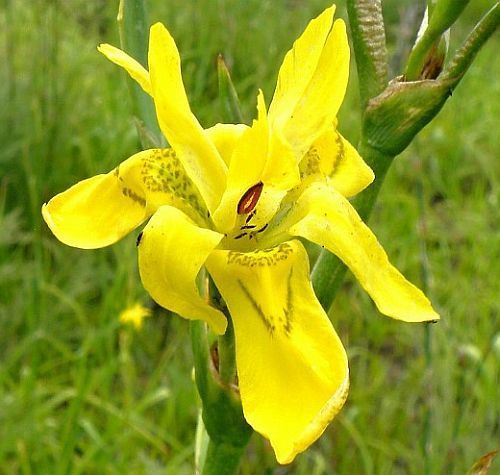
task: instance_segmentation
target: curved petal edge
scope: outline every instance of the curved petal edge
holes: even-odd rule
[[[216,334],[224,334],[228,322],[222,312],[211,306],[199,294],[196,284],[196,278],[207,257],[219,243],[223,235],[205,228],[198,227],[189,217],[176,208],[167,205],[159,208],[145,227],[138,245],[139,268],[141,279],[145,288],[156,302],[163,307],[187,319],[205,320]]]

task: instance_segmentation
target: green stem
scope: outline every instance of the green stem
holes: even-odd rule
[[[218,351],[218,370],[219,376],[223,384],[228,385],[234,384],[236,375],[235,339],[233,323],[226,305],[213,281],[209,275],[208,277],[208,291],[210,301],[222,311],[226,317],[228,324],[226,332],[218,337],[218,343],[217,347]]]
[[[378,150],[370,146],[366,141],[362,141],[359,145],[358,149],[360,154],[371,168],[375,175],[375,180],[366,190],[354,199],[353,203],[359,214],[363,220],[368,220],[385,178],[390,166],[393,162],[394,156],[389,155]]]
[[[198,422],[207,430],[203,440],[207,447],[204,457],[199,459],[200,473],[204,475],[217,474],[231,474],[236,473],[240,457],[243,453],[253,431],[244,418],[238,392],[235,383],[236,369],[234,335],[234,331],[227,308],[213,282],[209,280],[209,286],[200,285],[208,294],[212,303],[225,313],[228,320],[228,327],[225,334],[218,337],[218,365],[214,364],[210,347],[206,324],[200,321],[191,321],[191,337],[193,350],[196,382],[202,403],[202,420]]]
[[[231,318],[228,318],[228,325],[225,333],[218,338],[219,373],[221,380],[224,384],[234,384],[236,373],[235,341],[234,330]]]
[[[349,23],[352,33],[352,38],[359,80],[359,86],[362,110],[364,110],[368,101],[382,92],[387,84],[387,55],[384,22],[383,20],[381,0],[347,0],[347,9],[349,17]]]
[[[205,461],[202,472],[203,475],[232,475],[236,473],[242,456],[245,450],[245,446],[235,446],[223,443],[217,443],[210,439],[208,445]]]
[[[325,310],[328,311],[343,281],[347,268],[337,257],[328,251],[323,249],[320,254],[316,262],[312,271],[311,277],[314,289],[319,301]],[[376,179],[373,184],[369,187],[354,200],[354,205],[363,220],[368,220],[388,170],[394,157],[385,154],[375,149],[362,140],[359,146],[359,150],[360,154],[371,167],[375,174]]]
[[[210,354],[208,337],[205,323],[200,321],[192,321],[191,326],[191,336],[193,348],[196,382],[202,402],[202,417],[198,423],[204,425],[199,428],[199,432],[204,432],[204,441],[206,448],[204,456],[199,458],[199,472],[203,475],[231,475],[237,473],[239,462],[249,441],[252,431],[244,419],[241,407],[241,402],[235,398],[231,388],[222,383],[220,376],[215,374]]]

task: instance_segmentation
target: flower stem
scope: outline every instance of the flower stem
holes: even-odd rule
[[[195,470],[196,475],[215,475],[219,474],[226,475],[232,475],[237,473],[238,466],[245,449],[245,445],[237,446],[227,443],[218,443],[211,439],[205,427],[200,411],[197,428],[196,443]]]
[[[382,13],[382,5],[381,0],[347,0],[346,4],[349,17],[349,22],[352,33],[352,38],[359,80],[360,96],[363,110],[365,108],[369,100],[382,92],[387,84],[387,56],[385,31]]]
[[[218,337],[218,343],[217,347],[218,351],[218,370],[219,376],[223,384],[230,385],[235,383],[236,371],[235,342],[234,329],[231,317],[227,308],[219,292],[212,279],[208,276],[209,282],[209,295],[210,301],[214,303],[226,316],[228,324],[226,332]]]
[[[235,446],[223,443],[217,443],[210,439],[208,445],[205,462],[202,472],[202,475],[232,475],[236,473],[239,465],[240,459],[245,450],[245,446]]]
[[[235,343],[234,332],[234,328],[231,319],[228,317],[228,325],[225,333],[218,338],[219,373],[219,375],[223,383],[228,384],[234,384],[236,373]]]
[[[198,431],[203,439],[203,452],[197,461],[197,473],[204,475],[231,475],[237,473],[239,462],[253,431],[244,419],[240,402],[234,392],[234,388],[224,384],[214,368],[211,359],[205,322],[193,321],[191,325],[191,334],[194,356],[196,384],[202,401],[202,417],[198,422]]]
[[[212,303],[225,313],[228,320],[228,326],[225,335],[219,336],[217,353],[210,347],[206,324],[200,321],[191,321],[191,335],[194,358],[196,384],[202,403],[202,418],[199,422],[206,430],[203,441],[206,446],[206,452],[198,461],[198,472],[203,475],[221,474],[226,475],[236,473],[240,458],[243,453],[253,431],[244,418],[238,390],[236,384],[236,370],[234,336],[234,330],[226,307],[216,287],[208,276],[204,276],[202,282],[209,284],[200,286],[205,292]]]

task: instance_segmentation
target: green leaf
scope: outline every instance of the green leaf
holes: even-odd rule
[[[429,122],[434,118],[452,92],[452,81],[440,80],[426,80],[411,82],[405,82],[395,79],[389,85],[383,93],[370,101],[364,115],[363,136],[367,144],[385,154],[394,156],[399,154],[406,148],[417,133]]]
[[[456,86],[472,63],[476,55],[484,44],[497,29],[500,23],[500,2],[497,2],[483,17],[475,27],[462,46],[455,55],[451,62],[444,70],[442,76],[443,79],[453,81],[453,87],[457,87]]]
[[[120,0],[119,9],[117,20],[119,28],[121,48],[140,63],[147,68],[147,56],[149,32],[147,21],[147,14],[144,0]],[[132,99],[134,114],[138,119],[136,123],[139,137],[144,148],[150,147],[152,143],[162,143],[163,138],[158,126],[155,109],[152,99],[142,90],[138,84],[127,76],[127,80],[130,90]]]
[[[217,66],[219,90],[219,94],[222,120],[226,123],[243,123],[243,119],[238,96],[231,79],[229,71],[221,54],[217,59]]]

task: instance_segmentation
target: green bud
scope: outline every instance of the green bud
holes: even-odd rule
[[[442,68],[444,61],[444,55],[439,55],[439,50],[445,51],[445,41],[444,36],[447,31],[456,21],[470,0],[438,0],[433,8],[427,24],[427,10],[415,45],[408,60],[405,76],[407,80],[412,81],[423,78],[436,78]]]
[[[441,38],[438,43],[434,44],[429,51],[424,62],[420,76],[423,79],[436,79],[442,71],[448,48],[448,36],[446,31],[445,33]]]
[[[438,112],[451,94],[452,88],[452,81],[436,80],[424,80],[416,82],[403,82],[399,77],[392,81],[382,94],[370,100],[366,109],[363,122],[363,135],[367,144],[385,155],[395,156],[402,152],[409,144],[413,138]]]
[[[452,25],[453,25],[469,2],[471,0],[438,0],[433,9],[427,30],[431,34],[435,36],[436,38],[440,36]]]

